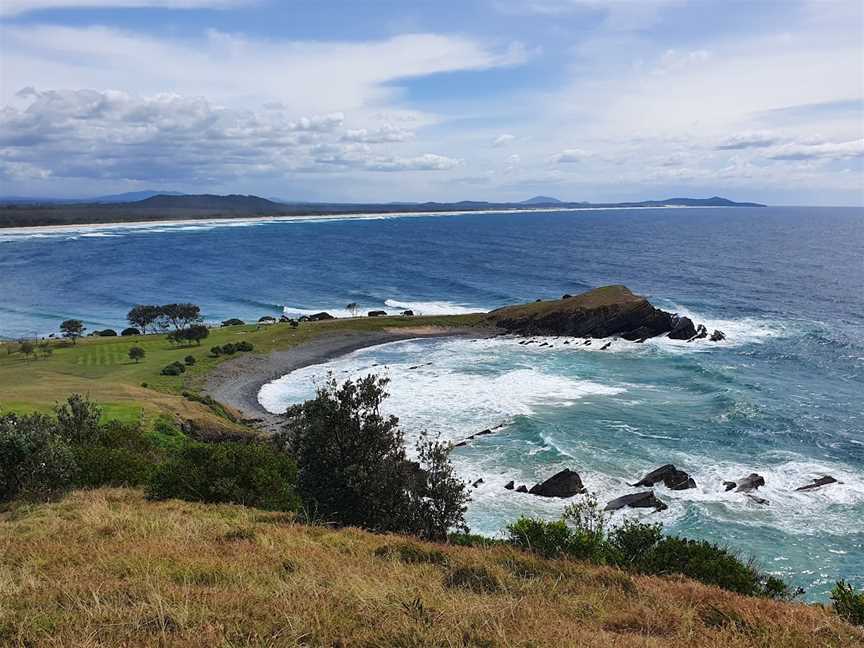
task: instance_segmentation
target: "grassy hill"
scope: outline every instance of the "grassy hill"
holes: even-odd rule
[[[205,505],[175,501],[153,503],[131,488],[74,492],[58,503],[35,505],[17,504],[0,515],[0,644],[11,646],[338,646],[342,647],[501,646],[642,646],[745,647],[864,646],[864,631],[848,626],[824,607],[747,598],[680,578],[638,576],[574,561],[543,560],[509,547],[464,547],[435,545],[401,537],[299,524],[290,515],[227,505]]]
[[[288,349],[318,336],[347,331],[373,331],[389,328],[424,326],[460,326],[476,322],[480,316],[463,316],[361,318],[302,323],[297,330],[285,323],[263,326],[251,325],[214,328],[200,346],[174,346],[162,335],[123,337],[85,337],[72,346],[54,342],[50,357],[34,359],[17,352],[18,344],[14,342],[0,342],[0,406],[7,412],[49,411],[71,393],[81,393],[100,403],[107,418],[130,422],[141,420],[147,422],[162,414],[195,422],[200,428],[229,432],[243,432],[242,428],[207,406],[183,396],[184,391],[198,393],[209,370],[233,356],[214,357],[208,352],[212,346],[247,341],[254,345],[254,353],[265,353],[278,349]],[[180,376],[160,376],[161,368],[172,362],[181,360],[191,354],[197,362]],[[129,359],[128,351],[133,346],[141,346],[147,355],[139,364]]]

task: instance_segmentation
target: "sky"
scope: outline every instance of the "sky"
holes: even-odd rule
[[[379,202],[480,200],[519,201],[540,194],[567,200],[597,202],[714,195],[781,205],[864,205],[864,4],[857,0],[364,0],[1,0],[0,5],[0,196],[83,197],[149,189],[204,193],[247,193],[286,200]]]

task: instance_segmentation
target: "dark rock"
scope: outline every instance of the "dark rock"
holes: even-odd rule
[[[320,312],[309,316],[309,321],[319,321],[332,320],[336,318],[330,314],[326,312]]]
[[[758,489],[761,486],[765,486],[765,481],[763,477],[755,473],[752,473],[744,478],[734,481],[724,481],[723,483],[727,492],[733,489],[737,492],[747,492]]]
[[[683,340],[688,340],[696,335],[697,331],[695,326],[691,319],[687,317],[680,317],[676,315],[674,318],[673,329],[669,332],[668,337],[672,339]]]
[[[477,488],[479,485],[484,483],[484,479],[482,478],[480,478],[473,482],[472,486],[473,488]]]
[[[523,493],[527,493],[529,492],[527,486],[524,485],[524,484],[519,486],[516,490],[516,492]]]
[[[600,349],[602,351],[606,350],[610,347],[612,343],[610,342],[605,343]]]
[[[707,337],[708,333],[706,328],[702,323],[697,327],[695,335],[694,335],[686,341],[691,342],[699,339],[703,339]]]
[[[839,483],[836,479],[831,476],[828,475],[812,480],[812,483],[796,488],[795,491],[806,491],[816,489],[829,484],[835,483]]]
[[[756,503],[762,505],[768,505],[770,504],[769,500],[757,496],[750,493],[746,493],[745,496]]]
[[[546,497],[552,497],[567,498],[582,493],[587,492],[578,473],[569,469],[564,469],[541,483],[536,484],[530,489],[529,493],[535,495]]]
[[[490,429],[485,429],[479,432],[472,436],[479,436],[492,434],[492,430]]]
[[[640,481],[630,486],[639,487],[651,487],[660,481],[668,488],[674,490],[683,490],[697,487],[695,482],[686,471],[678,470],[673,464],[668,464],[646,474]]]
[[[566,340],[562,343],[565,345],[569,345],[570,343],[570,341],[568,340]]]
[[[715,342],[722,341],[726,339],[726,335],[724,332],[715,329],[710,337],[710,341]]]
[[[657,511],[661,511],[668,508],[666,504],[657,498],[651,490],[643,492],[625,495],[609,502],[604,509],[606,511],[614,511],[625,507],[636,508],[653,508]]]
[[[376,317],[385,316],[387,315],[386,311],[380,310],[376,310],[374,311],[370,311],[367,313],[368,317]]]
[[[504,488],[508,490],[513,490],[515,486],[515,484],[513,480],[512,480],[505,484]]]
[[[583,345],[587,346],[592,344],[592,341],[589,339],[588,339],[584,341]]]
[[[507,331],[527,335],[558,335],[599,338],[617,336],[632,340],[666,334],[672,330],[678,318],[653,306],[643,297],[634,294],[625,287],[619,285],[600,288],[567,299],[546,301],[501,308],[487,314],[486,321]]]
[[[572,298],[572,295],[568,294],[564,294],[561,299],[564,300],[564,299],[568,299]]]

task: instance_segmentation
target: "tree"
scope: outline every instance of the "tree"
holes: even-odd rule
[[[32,341],[26,340],[21,340],[19,343],[19,351],[25,355],[25,358],[29,358],[30,355],[34,354],[35,350],[35,345]]]
[[[14,414],[0,415],[0,501],[7,501],[17,498],[43,499],[61,493],[70,487],[75,471],[74,457],[67,443],[57,434],[55,425],[50,417],[40,414],[21,416]]]
[[[420,465],[407,460],[397,417],[383,415],[380,409],[389,379],[371,375],[339,385],[331,375],[318,389],[314,399],[287,409],[284,429],[276,436],[275,443],[287,450],[298,463],[298,491],[313,513],[328,521],[376,530],[415,533],[428,537],[443,538],[451,525],[464,526],[465,485],[455,479],[444,448],[436,443],[420,443]]]
[[[347,304],[346,309],[350,312],[355,318],[359,309],[359,304],[354,302]]]
[[[209,330],[206,326],[199,324],[193,324],[183,331],[185,339],[195,342],[199,346],[201,341],[209,336]]]
[[[98,437],[99,431],[99,423],[102,412],[98,406],[79,394],[72,394],[63,405],[55,406],[55,412],[57,419],[57,430],[59,435],[71,443],[76,444],[88,443]]]
[[[166,321],[177,331],[182,330],[193,324],[201,322],[200,307],[194,304],[188,303],[180,303],[178,304],[167,304],[160,307],[160,315]]]
[[[44,340],[39,343],[38,348],[39,353],[44,357],[42,358],[47,358],[51,356],[53,352],[53,349],[50,342],[48,340]]]
[[[430,439],[424,433],[416,445],[420,469],[409,492],[412,502],[410,509],[413,514],[409,530],[423,538],[439,541],[446,540],[448,532],[452,529],[467,532],[464,516],[470,499],[464,482],[457,477],[449,457],[452,446],[448,443]]]
[[[161,307],[157,305],[146,305],[140,304],[133,307],[127,314],[127,319],[130,325],[145,333],[149,327],[155,333],[157,329],[156,323],[161,314]]]
[[[137,363],[145,357],[146,353],[144,349],[138,346],[134,346],[129,349],[128,353],[128,357],[132,360]]]
[[[60,330],[63,336],[63,337],[71,339],[74,343],[83,333],[86,328],[80,320],[74,319],[70,319],[62,322],[60,326]]]

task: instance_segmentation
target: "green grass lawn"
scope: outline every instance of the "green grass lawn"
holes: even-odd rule
[[[81,393],[102,405],[105,418],[115,418],[128,422],[139,420],[149,421],[159,414],[170,414],[181,418],[198,420],[210,426],[237,427],[207,407],[182,396],[183,391],[198,393],[208,373],[218,364],[236,356],[212,356],[208,350],[213,346],[244,340],[254,344],[256,354],[289,348],[319,335],[347,330],[368,331],[411,326],[471,326],[481,318],[477,314],[459,316],[361,318],[304,323],[294,330],[287,322],[264,326],[250,325],[214,328],[200,346],[174,346],[162,335],[123,337],[86,337],[71,345],[58,341],[52,343],[53,352],[49,357],[29,358],[17,351],[18,343],[10,342],[0,344],[0,408],[5,411],[32,411],[49,412],[72,393]],[[163,367],[175,361],[182,362],[190,354],[197,361],[180,376],[164,376],[159,374]],[[137,363],[129,359],[128,352],[133,345],[145,349],[145,358]]]

